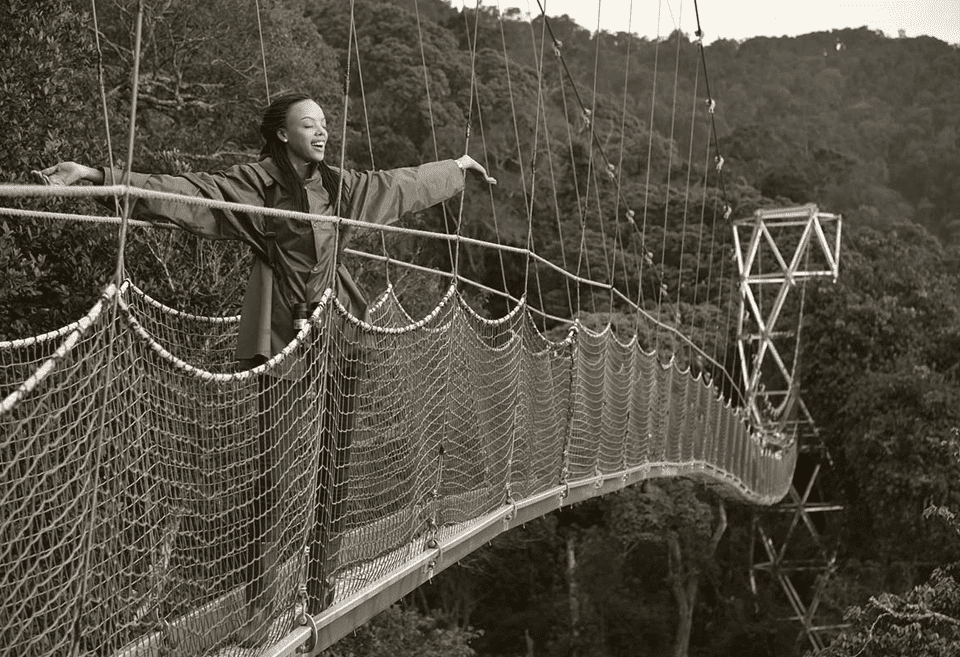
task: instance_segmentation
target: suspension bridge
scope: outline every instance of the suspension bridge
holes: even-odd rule
[[[655,477],[693,477],[731,501],[770,506],[788,494],[796,462],[799,427],[810,421],[796,381],[805,280],[838,276],[841,218],[811,206],[760,210],[738,218],[725,203],[712,97],[694,83],[684,200],[655,218],[625,202],[619,178],[622,167],[604,154],[592,116],[565,70],[560,43],[546,31],[531,35],[537,50],[546,44],[579,107],[591,154],[586,169],[588,193],[579,200],[580,252],[552,260],[533,247],[534,203],[526,200],[530,227],[526,247],[384,225],[378,230],[448,243],[454,268],[428,272],[449,281],[447,292],[429,314],[412,318],[389,285],[363,320],[351,316],[330,291],[282,352],[256,368],[239,372],[232,356],[240,317],[200,317],[163,304],[123,273],[121,248],[119,273],[84,317],[51,333],[0,341],[0,644],[17,655],[290,655],[323,649],[500,533],[560,508]],[[99,187],[0,186],[2,199],[151,198],[346,227],[351,221],[154,192],[123,184]],[[528,289],[520,295],[465,277],[455,265],[465,247],[525,258]],[[120,217],[24,209],[10,201],[0,211],[11,220],[114,222],[124,231],[171,229]],[[570,264],[583,257],[585,231],[605,229],[614,251],[603,265],[605,280]],[[586,322],[588,300],[605,299],[632,323],[632,334]],[[540,274],[566,288],[571,307],[563,317],[529,301],[544,298]],[[547,134],[546,110],[538,107],[540,172],[562,158],[548,146],[574,137]],[[492,320],[470,305],[467,287],[503,299],[510,312]],[[398,268],[419,266],[382,254],[350,252]],[[697,82],[707,77],[701,45],[698,57],[685,63]],[[667,244],[667,227],[680,224],[689,244]],[[601,192],[615,199],[612,213],[598,200]],[[643,276],[656,282],[652,293],[642,290]],[[695,166],[695,147],[707,164]]]

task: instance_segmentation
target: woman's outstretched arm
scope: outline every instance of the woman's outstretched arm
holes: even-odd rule
[[[175,198],[138,198],[132,207],[133,218],[160,223],[173,223],[200,236],[212,239],[236,239],[249,243],[259,255],[265,252],[264,235],[267,230],[263,224],[270,222],[264,216],[256,213],[215,208],[186,203]],[[260,174],[250,165],[238,165],[225,171],[214,173],[188,173],[177,175],[130,173],[129,184],[136,188],[173,194],[189,198],[200,198],[263,207],[268,176]],[[113,182],[119,184],[124,175],[118,170],[91,167],[67,160],[35,172],[36,176],[46,184],[56,186],[68,186],[83,182],[101,185]]]

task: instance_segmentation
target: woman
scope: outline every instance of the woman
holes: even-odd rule
[[[258,162],[238,165],[221,172],[154,175],[131,173],[130,184],[134,187],[257,206],[335,216],[382,224],[391,224],[407,213],[430,207],[463,191],[465,173],[472,170],[490,185],[497,182],[470,156],[389,171],[359,172],[331,168],[324,160],[328,137],[323,109],[305,94],[288,94],[277,98],[265,111],[260,128],[264,142]],[[314,308],[329,287],[354,316],[364,318],[367,304],[339,257],[349,238],[350,228],[334,224],[193,206],[170,200],[138,199],[131,208],[134,219],[174,223],[205,238],[241,240],[251,246],[256,256],[244,297],[236,354],[242,368],[256,367],[281,351],[296,336],[295,319]],[[311,413],[303,407],[307,383],[267,374],[259,380],[259,472],[252,503],[248,556],[247,597],[259,620],[265,620],[287,604],[286,592],[279,591],[279,565],[291,557],[288,546],[281,545],[281,518],[294,490],[302,491],[311,474],[293,445],[304,445]],[[344,472],[352,433],[354,400],[360,369],[356,352],[341,344],[327,359],[325,410],[320,428],[320,458],[308,584],[312,613],[321,610],[329,597],[330,537],[338,535],[346,486]],[[81,181],[102,184],[121,180],[121,172],[65,161],[39,172],[49,185],[71,185]]]
[[[237,165],[222,172],[210,174],[154,175],[131,173],[130,184],[135,187],[267,207],[341,217],[383,224],[395,223],[402,215],[438,204],[463,190],[463,172],[474,170],[488,183],[497,183],[470,155],[411,168],[362,173],[331,168],[324,160],[328,134],[322,108],[305,94],[287,94],[276,99],[265,111],[260,129],[265,142],[259,162]],[[350,228],[341,227],[339,241],[334,223],[312,222],[192,206],[167,200],[138,199],[132,212],[136,219],[172,222],[199,235],[214,239],[238,239],[249,244],[257,256],[249,278],[244,299],[236,356],[247,367],[276,355],[294,336],[294,308],[299,304],[317,304],[324,290],[333,286],[341,302],[357,317],[365,317],[366,303],[346,268],[338,264],[338,253],[349,239]],[[85,180],[97,184],[120,181],[121,173],[65,161],[40,172],[51,185],[68,185]]]

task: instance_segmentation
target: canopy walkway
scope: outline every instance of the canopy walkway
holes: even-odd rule
[[[772,504],[788,492],[796,448],[772,449],[750,432],[742,414],[721,398],[712,384],[631,344],[621,344],[609,330],[598,334],[575,325],[565,340],[551,343],[536,330],[524,306],[499,321],[479,319],[452,291],[430,317],[412,323],[388,292],[377,306],[375,326],[359,326],[325,305],[284,354],[255,371],[235,373],[230,361],[236,320],[190,317],[159,305],[130,284],[110,289],[86,318],[51,335],[0,344],[5,391],[19,381],[3,402],[1,601],[3,645],[23,647],[19,654],[57,654],[80,638],[83,650],[105,654],[202,654],[224,641],[242,624],[247,523],[257,504],[258,443],[264,435],[294,434],[280,458],[285,467],[268,509],[277,562],[275,607],[292,611],[269,630],[275,640],[289,632],[302,603],[318,485],[340,490],[335,504],[327,497],[333,603],[317,620],[322,644],[331,642],[438,571],[506,529],[560,507],[658,475],[699,477],[725,496],[754,504]],[[346,384],[356,386],[355,426],[347,454],[321,453],[321,419],[338,410],[325,408],[324,369],[349,360],[343,345],[348,326],[362,354],[365,374]],[[256,400],[265,393],[278,402],[266,423]],[[122,313],[108,312],[115,300]]]
[[[780,390],[748,395],[750,407],[734,408],[708,377],[642,348],[636,338],[622,343],[610,328],[598,333],[574,321],[563,340],[544,337],[524,302],[498,321],[480,318],[452,287],[433,313],[414,322],[389,289],[373,307],[372,324],[361,323],[328,297],[282,354],[254,370],[238,372],[231,358],[239,317],[211,318],[184,314],[157,302],[129,282],[107,288],[101,300],[78,322],[46,335],[0,343],[2,450],[0,639],[26,656],[72,651],[124,655],[245,654],[235,635],[248,624],[245,588],[259,580],[273,611],[258,628],[259,646],[288,655],[305,643],[321,649],[499,533],[550,511],[654,477],[684,476],[699,479],[725,497],[754,505],[772,505],[788,492],[798,451],[793,428],[784,420],[768,431],[748,414],[795,397]],[[791,263],[809,260],[812,237],[823,230],[815,207],[757,216],[745,261],[756,261],[760,238],[776,231],[766,220],[785,220],[804,229]],[[309,581],[319,567],[325,607],[314,617],[306,613]],[[817,274],[793,267],[787,279]],[[745,302],[741,322],[747,327],[753,313]],[[764,280],[784,286],[784,275]],[[253,526],[268,538],[253,540]],[[251,576],[251,559],[262,563]]]
[[[529,225],[525,248],[441,233],[405,230],[419,238],[447,240],[451,262],[449,290],[425,318],[410,317],[389,285],[365,322],[349,315],[330,292],[282,353],[254,369],[239,371],[233,359],[239,317],[206,317],[185,313],[158,302],[124,274],[123,235],[138,225],[127,209],[116,218],[2,206],[0,216],[43,221],[113,221],[122,226],[116,278],[82,319],[44,335],[0,341],[0,645],[18,655],[287,655],[318,652],[501,532],[560,508],[655,477],[693,477],[729,499],[752,505],[773,505],[789,492],[797,456],[796,426],[806,413],[796,389],[801,301],[788,296],[810,276],[838,276],[839,218],[806,205],[729,222],[711,97],[697,98],[701,70],[707,78],[701,47],[695,70],[684,203],[670,203],[673,149],[666,167],[662,230],[629,208],[620,187],[620,169],[607,158],[578,92],[587,156],[584,199],[573,168],[580,253],[550,260],[534,248],[535,184],[520,175]],[[467,279],[458,267],[461,246],[526,258],[526,291],[518,296]],[[4,184],[0,198],[100,196],[135,199],[150,193],[123,185],[93,189]],[[462,293],[467,285],[506,299],[507,315],[492,320],[479,315]],[[581,271],[588,229],[603,236],[605,281]],[[541,271],[566,288],[570,313],[559,317],[544,310]],[[534,153],[554,171],[539,81]],[[584,291],[610,302],[606,329],[591,330]],[[632,336],[613,328],[614,306],[634,323]],[[737,329],[719,315],[740,295]],[[725,260],[738,263],[740,279],[728,287],[723,269]],[[616,200],[612,218],[599,199],[601,187]],[[694,164],[694,142],[704,146],[707,165]],[[551,36],[554,54],[568,77],[559,42]],[[275,209],[246,207],[245,211],[291,215]],[[346,222],[339,218],[298,216],[301,220]],[[561,209],[553,198],[561,249]],[[683,237],[668,247],[668,226]],[[526,163],[517,129],[517,160]]]

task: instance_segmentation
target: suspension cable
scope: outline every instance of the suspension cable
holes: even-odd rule
[[[580,187],[577,170],[574,149],[574,144],[569,115],[564,77],[562,71],[559,77],[564,114],[564,123],[566,127],[571,166],[570,166],[580,228],[580,246],[578,250],[577,267],[577,274],[579,275],[585,250],[585,222],[584,209],[580,193]],[[576,303],[577,310],[582,309],[582,302],[579,285],[577,286]],[[561,55],[558,45],[554,44],[555,57],[559,59]]]
[[[564,71],[568,71],[560,50],[562,43],[554,38],[551,30],[554,54],[562,68],[559,76],[561,95],[564,112],[564,122],[567,132],[567,143],[570,155],[571,172],[576,200],[580,229],[580,240],[577,260],[576,275],[580,276],[585,268],[587,272],[587,278],[592,278],[588,250],[586,244],[586,213],[589,201],[589,197],[585,193],[581,196],[579,177],[577,171],[574,144],[574,137],[572,132],[569,108],[567,100]],[[580,286],[576,287],[577,293],[576,307],[578,311],[582,311],[583,305]],[[589,294],[593,315],[597,314],[595,295]],[[550,29],[549,22],[541,5],[541,15],[545,28]],[[581,100],[581,116],[585,118],[586,112]],[[571,84],[579,100],[579,94],[571,77]],[[535,37],[531,21],[531,37],[535,44]],[[587,173],[588,182],[589,186],[589,173]],[[545,41],[542,36],[541,44]]]
[[[541,4],[541,0],[537,0],[541,11],[541,16],[547,30],[550,34],[555,53],[559,59],[564,73],[569,80],[576,96],[579,105],[581,109],[581,115],[585,118],[592,118],[593,112],[587,108],[580,93],[575,80],[572,75],[568,66],[561,52],[562,42],[556,38],[549,20],[544,10],[545,5]],[[592,144],[598,151],[605,165],[610,165],[611,162],[605,151],[602,144],[596,134],[592,133]],[[617,192],[625,206],[629,208],[629,204],[626,199],[622,194],[622,190],[618,188]]]
[[[711,92],[703,42],[704,36],[700,22],[698,5],[698,1],[694,0],[694,6],[697,24],[697,30],[695,34],[697,38],[704,72],[704,78],[707,97],[707,103],[711,119],[711,130],[716,152],[716,159],[718,166],[719,182],[724,202],[725,219],[729,218],[731,207],[728,197],[722,168],[723,158],[721,153],[715,114],[715,101]]]
[[[97,54],[98,84],[103,115],[107,150],[107,157],[111,171],[115,171],[115,166],[110,125],[108,104],[105,85],[105,75],[103,61],[103,54],[100,39],[100,31],[98,21],[98,14],[96,0],[91,0],[92,16],[94,32],[95,46]],[[114,198],[114,207],[115,211],[119,216],[120,210],[118,199]]]
[[[271,97],[269,85],[268,72],[265,50],[263,31],[261,16],[261,10],[259,0],[255,0],[255,10],[256,14],[260,49],[265,88],[266,99],[268,106],[271,101]]]
[[[141,59],[142,35],[142,23],[144,6],[144,0],[139,0],[134,34],[135,46],[133,68],[131,80],[131,99],[130,120],[127,159],[123,172],[123,184],[128,184],[131,176],[134,153],[139,80],[139,71]],[[132,206],[129,191],[124,194],[118,244],[118,253],[114,280],[117,287],[121,285],[125,277],[124,255],[125,251],[128,223],[131,217]]]
[[[536,178],[538,166],[540,127],[541,116],[546,114],[543,99],[543,68],[545,39],[544,34],[545,25],[541,29],[539,56],[537,52],[535,31],[531,20],[530,24],[531,42],[537,67],[537,98],[534,135],[531,158],[531,173],[529,202],[527,206],[527,233],[526,240],[527,250],[530,255],[534,254],[533,245],[533,215]],[[524,291],[529,290],[530,272],[532,260],[529,254],[525,263],[524,282]],[[541,306],[543,305],[543,296],[540,287],[539,273],[533,261]]]
[[[434,159],[439,161],[439,151],[436,130],[436,125],[431,94],[431,88],[425,52],[423,34],[419,9],[419,0],[414,0],[415,13],[418,33],[418,37],[427,102],[427,107],[434,152]],[[451,233],[450,219],[446,203],[440,203],[445,231]],[[449,259],[451,266],[454,261],[453,243],[448,242],[447,246]]]
[[[107,333],[106,358],[103,369],[105,377],[110,380],[114,366],[113,352],[116,342],[117,320],[119,312],[119,295],[117,291],[122,283],[127,232],[131,209],[130,194],[126,193],[123,200],[123,211],[121,215],[114,284],[110,285],[100,298],[105,301],[110,297],[110,317]],[[85,598],[90,583],[91,569],[89,565],[96,528],[97,512],[101,490],[100,481],[104,439],[103,432],[96,432],[91,464],[87,471],[87,481],[91,490],[88,522],[83,553],[85,563],[79,593],[80,599]],[[144,9],[144,0],[139,0],[135,22],[133,71],[131,78],[131,108],[129,132],[128,154],[123,176],[125,182],[129,182],[134,151],[136,127],[136,115],[142,42],[142,25]],[[75,650],[79,649],[82,619],[79,606],[74,620]],[[101,391],[103,398],[99,408],[100,426],[105,426],[109,405],[105,391]]]
[[[632,43],[632,26],[633,0],[630,0],[628,11],[627,40],[621,115],[619,158],[616,168],[616,184],[618,189],[622,188],[623,166],[626,137],[626,122],[628,90],[630,71],[630,62]],[[625,287],[624,291],[627,297],[631,297],[629,285],[629,275],[627,268],[626,250],[619,223],[621,195],[617,194],[615,201],[614,221],[616,229],[615,246],[619,245],[620,254],[624,272]],[[626,213],[626,217],[631,226],[634,222],[633,211],[628,208]],[[633,242],[634,259],[639,261],[635,242]]]
[[[356,59],[358,79],[360,89],[361,101],[363,112],[363,118],[365,131],[367,138],[367,144],[371,171],[376,169],[375,157],[370,126],[369,115],[366,99],[365,90],[365,85],[363,79],[361,58],[360,53],[360,46],[358,38],[357,30],[353,29],[351,32],[354,43],[356,47]],[[385,233],[380,232],[380,236],[381,248],[384,255],[384,274],[388,287],[391,283],[390,266],[390,260]]]
[[[693,156],[698,100],[697,95],[699,87],[700,60],[696,60],[696,70],[692,98],[693,105],[691,109],[690,130],[687,160],[687,173],[685,186],[684,203],[682,213],[681,237],[678,261],[677,290],[676,299],[676,314],[678,326],[682,324],[683,317],[682,312],[683,263],[685,254],[691,183],[694,164]]]
[[[695,312],[692,326],[695,331],[697,324],[696,317],[696,311],[700,297],[701,266],[704,259],[704,230],[706,218],[707,195],[710,169],[709,164],[710,150],[709,133],[705,150],[705,160],[703,164],[703,176],[701,184],[701,202],[699,222],[699,230],[697,238],[697,252],[692,304]],[[707,252],[706,259],[707,263],[707,275],[706,298],[709,302],[709,283],[712,273],[714,253],[712,247]],[[709,337],[706,317],[704,317],[703,336],[703,342],[705,347]],[[712,230],[715,231],[715,221],[712,225]]]
[[[557,225],[559,247],[561,259],[562,267],[566,270],[568,266],[559,199],[557,192],[557,183],[556,174],[554,166],[552,146],[548,123],[546,119],[546,114],[545,112],[543,117],[544,127],[544,141],[547,151],[547,159],[549,167],[553,197],[554,212]],[[565,286],[570,317],[574,317],[575,309],[573,302],[569,279],[564,278],[564,282]]]
[[[654,52],[653,79],[652,78],[650,117],[647,128],[649,136],[646,169],[642,223],[640,231],[642,241],[641,248],[643,256],[639,264],[640,272],[640,281],[637,304],[639,308],[643,306],[643,285],[642,278],[644,265],[654,266],[652,251],[646,246],[646,233],[648,214],[652,166],[652,158],[654,134],[654,123],[656,106],[658,73],[659,69],[660,27],[662,6],[662,2],[658,2],[657,25]],[[636,327],[639,333],[639,326]]]
[[[519,128],[511,76],[509,59],[503,23],[503,19],[498,0],[497,0],[498,16],[498,22],[504,59],[505,70],[507,78],[508,94],[510,102],[512,123],[521,178],[521,188],[523,195],[525,213],[529,212],[528,207],[531,202],[527,194],[525,170],[523,164],[523,151],[519,133]],[[504,260],[501,253],[499,259],[503,281],[504,290],[508,290]],[[493,213],[494,225],[498,243],[500,242],[500,232],[496,212]],[[491,199],[492,201],[492,189],[490,189]],[[487,151],[486,146],[484,150],[486,156]]]
[[[473,114],[473,107],[475,97],[479,107],[479,96],[476,89],[476,67],[477,43],[480,14],[480,0],[476,0],[474,31],[472,42],[469,33],[469,23],[467,17],[465,4],[462,11],[467,31],[468,46],[471,54],[470,73],[470,85],[469,104],[465,128],[464,145],[464,152],[469,153]],[[454,285],[459,274],[460,240],[463,222],[463,213],[466,196],[466,180],[464,180],[464,189],[461,193],[459,208],[456,225],[456,231],[455,256],[453,270],[455,275],[454,280]]]
[[[334,244],[335,264],[340,265],[341,213],[343,190],[343,177],[342,173],[345,168],[347,132],[347,127],[349,108],[350,77],[353,45],[354,41],[352,37],[356,29],[355,18],[355,0],[350,0],[350,8],[347,55],[343,83],[343,112],[341,133],[340,172],[338,176],[337,195],[335,206],[335,214],[338,218],[335,233]]]
[[[597,90],[599,71],[601,36],[600,20],[601,14],[601,3],[597,2],[597,28],[595,33],[596,43],[594,62],[594,75],[592,95],[592,105],[588,123],[591,144],[598,143],[598,149],[605,160],[607,160],[596,132],[597,104],[598,95]],[[596,168],[594,164],[594,148],[590,148],[588,169],[588,181],[593,178],[597,207],[598,220],[600,231],[602,249],[607,277],[612,289],[614,285],[614,270],[611,265],[606,236],[606,232],[603,212],[600,200],[600,191]],[[609,307],[609,312],[612,316],[613,308],[613,294],[608,299]],[[608,168],[611,163],[607,162]],[[589,193],[585,195],[589,198]]]
[[[483,155],[483,166],[489,171],[491,167],[484,123],[483,110],[479,92],[476,95],[477,124],[479,128]],[[519,135],[516,125],[516,114],[513,99],[513,92],[510,77],[509,65],[503,33],[501,18],[500,22],[501,34],[503,43],[504,59],[508,83],[508,91],[511,103],[511,109],[517,142],[518,153],[520,152]],[[502,244],[497,208],[493,191],[493,187],[488,185],[487,190],[491,215],[493,221],[495,238],[498,245]],[[504,292],[509,290],[506,273],[506,269],[502,250],[497,250],[498,261],[500,268],[501,280]],[[480,15],[478,6],[475,27],[478,26]],[[467,28],[467,38],[469,43],[469,25],[464,17]],[[480,46],[476,42],[471,50],[475,50]],[[526,199],[526,189],[524,188],[524,196]],[[521,158],[521,174],[523,173]],[[477,39],[477,32],[473,38]]]
[[[665,273],[666,265],[666,257],[667,235],[669,220],[673,156],[675,139],[676,111],[679,88],[679,72],[682,35],[677,29],[676,33],[677,45],[675,59],[674,85],[669,140],[671,146],[669,150],[666,177],[664,208],[663,235],[661,249],[661,259],[660,264],[661,272]],[[658,295],[657,312],[658,321],[662,321],[662,315],[663,301],[668,291],[665,282],[661,282],[660,290]],[[659,342],[656,342],[657,349],[659,352]],[[681,2],[681,14],[682,12],[682,0]]]

